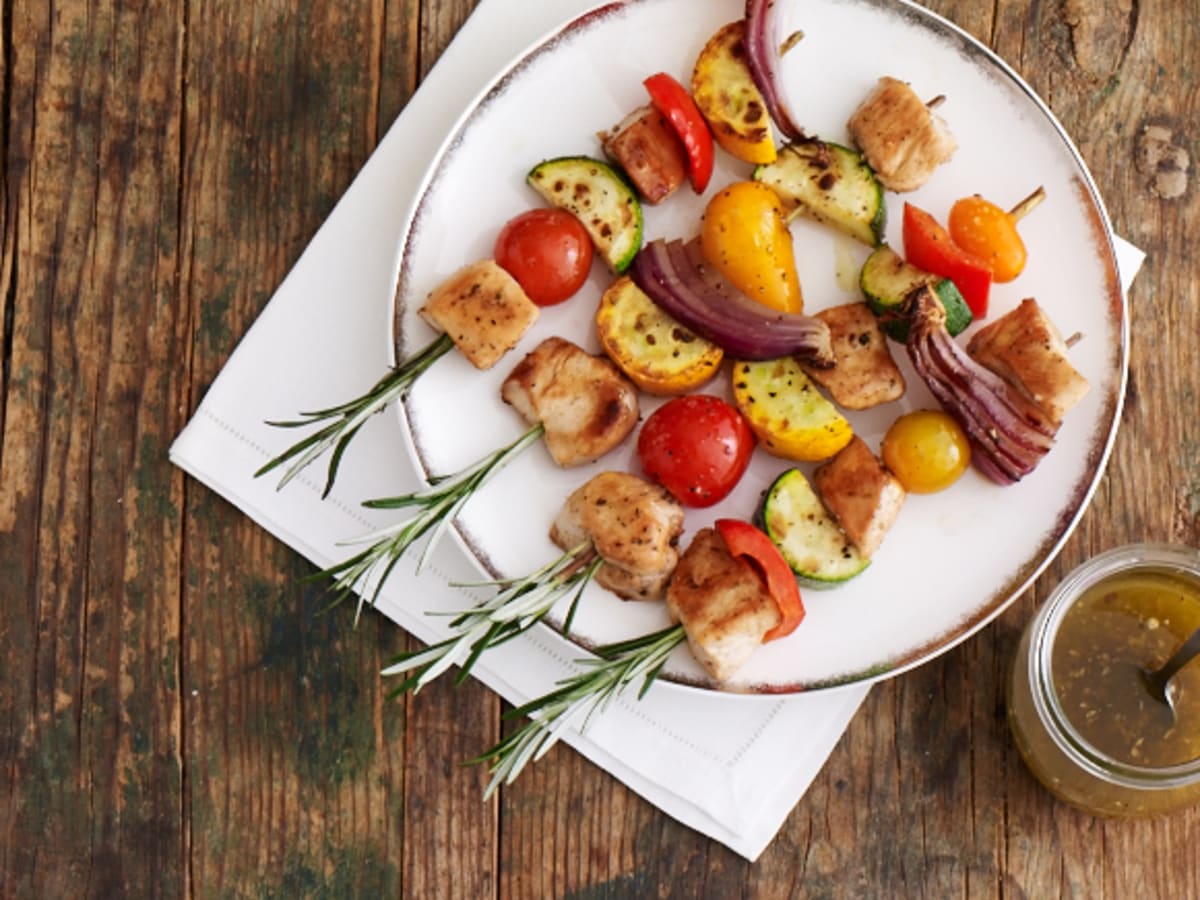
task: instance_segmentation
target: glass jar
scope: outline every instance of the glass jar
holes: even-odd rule
[[[1017,650],[1008,687],[1008,718],[1015,742],[1030,770],[1055,796],[1097,815],[1131,817],[1169,812],[1200,801],[1200,660],[1183,669],[1172,680],[1175,714],[1149,695],[1138,670],[1158,668],[1200,623],[1200,552],[1190,548],[1142,543],[1105,552],[1074,570],[1059,584],[1026,629]]]

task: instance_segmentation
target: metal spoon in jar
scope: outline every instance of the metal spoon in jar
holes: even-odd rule
[[[1173,692],[1169,690],[1169,683],[1176,673],[1200,654],[1200,628],[1197,628],[1162,666],[1153,671],[1145,670],[1141,672],[1144,683],[1153,697],[1174,711]]]

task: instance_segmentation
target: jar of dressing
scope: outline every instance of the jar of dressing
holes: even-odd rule
[[[1018,646],[1008,686],[1008,718],[1015,742],[1033,775],[1059,798],[1096,815],[1132,817],[1165,813],[1200,801],[1200,660],[1180,670],[1172,681],[1174,711],[1152,698],[1139,673],[1159,667],[1200,624],[1200,552],[1190,548],[1141,543],[1108,551],[1077,568],[1060,583],[1028,626]]]

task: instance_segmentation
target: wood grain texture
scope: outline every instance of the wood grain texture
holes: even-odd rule
[[[1117,230],[1150,254],[1131,294],[1131,382],[1108,473],[1076,532],[1040,582],[982,633],[934,662],[874,689],[820,775],[756,864],[679,825],[566,747],[558,747],[490,805],[478,800],[485,772],[457,765],[499,736],[501,703],[481,686],[437,684],[403,701],[388,700],[377,671],[411,641],[372,614],[354,628],[352,609],[328,609],[320,586],[301,582],[312,569],[235,509],[167,464],[166,450],[236,344],[478,0],[306,1],[193,0],[108,4],[87,0],[9,0],[0,18],[0,590],[0,897],[971,897],[1200,897],[1200,809],[1146,823],[1095,820],[1054,801],[1026,772],[1005,726],[1004,681],[1019,633],[1052,584],[1087,555],[1134,539],[1200,544],[1199,283],[1194,275],[1200,211],[1193,182],[1200,106],[1200,30],[1192,4],[1176,0],[1118,0],[1114,3],[933,0],[929,6],[995,49],[1045,97],[1089,164]]]

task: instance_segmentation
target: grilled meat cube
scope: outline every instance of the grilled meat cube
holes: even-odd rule
[[[550,539],[563,550],[569,550],[589,539],[604,561],[596,572],[595,581],[624,599],[660,599],[678,561],[677,543],[683,528],[684,514],[682,506],[662,487],[632,474],[610,471],[595,476],[570,495],[552,526]]]
[[[686,153],[676,132],[662,114],[650,104],[639,108],[628,115],[610,133],[600,135],[605,153],[619,165],[648,203],[657,204],[674,192],[686,180],[688,168]]]
[[[666,599],[671,618],[683,624],[692,653],[717,682],[725,682],[748,660],[768,632],[781,621],[778,606],[767,590],[760,575],[747,560],[732,555],[718,532],[713,528],[704,528],[697,533],[681,557],[667,589]]]
[[[1088,391],[1089,384],[1067,359],[1067,347],[1058,330],[1034,299],[1027,298],[1011,311],[985,326],[973,335],[966,347],[969,355],[1008,382],[1042,410],[1055,425],[1061,424],[1063,417]]]
[[[943,121],[929,109],[905,82],[885,76],[880,78],[875,88],[855,111],[848,123],[850,133],[883,184],[892,191],[911,191],[923,185],[939,165],[949,160],[957,148],[955,140]]]
[[[816,469],[813,476],[813,483],[823,503],[862,556],[869,558],[878,548],[897,516],[907,494],[899,482],[861,438],[855,436],[848,445],[831,460]]]
[[[490,258],[462,267],[432,291],[420,311],[420,315],[433,327],[449,335],[459,350],[477,369],[488,369],[513,347],[538,318],[539,310],[512,276]]]
[[[639,409],[637,390],[606,357],[591,355],[573,343],[558,337],[550,337],[533,349],[515,368],[502,384],[501,395],[531,425],[541,423],[544,427],[544,442],[554,461],[560,466],[569,467],[590,463],[620,444],[630,433],[638,421]]]
[[[906,387],[903,375],[893,359],[887,339],[880,327],[879,322],[866,303],[859,302],[836,306],[818,312],[814,315],[829,326],[835,363],[832,368],[821,369],[805,366],[807,374],[828,390],[833,400],[845,409],[862,410],[896,399],[903,395]]]

